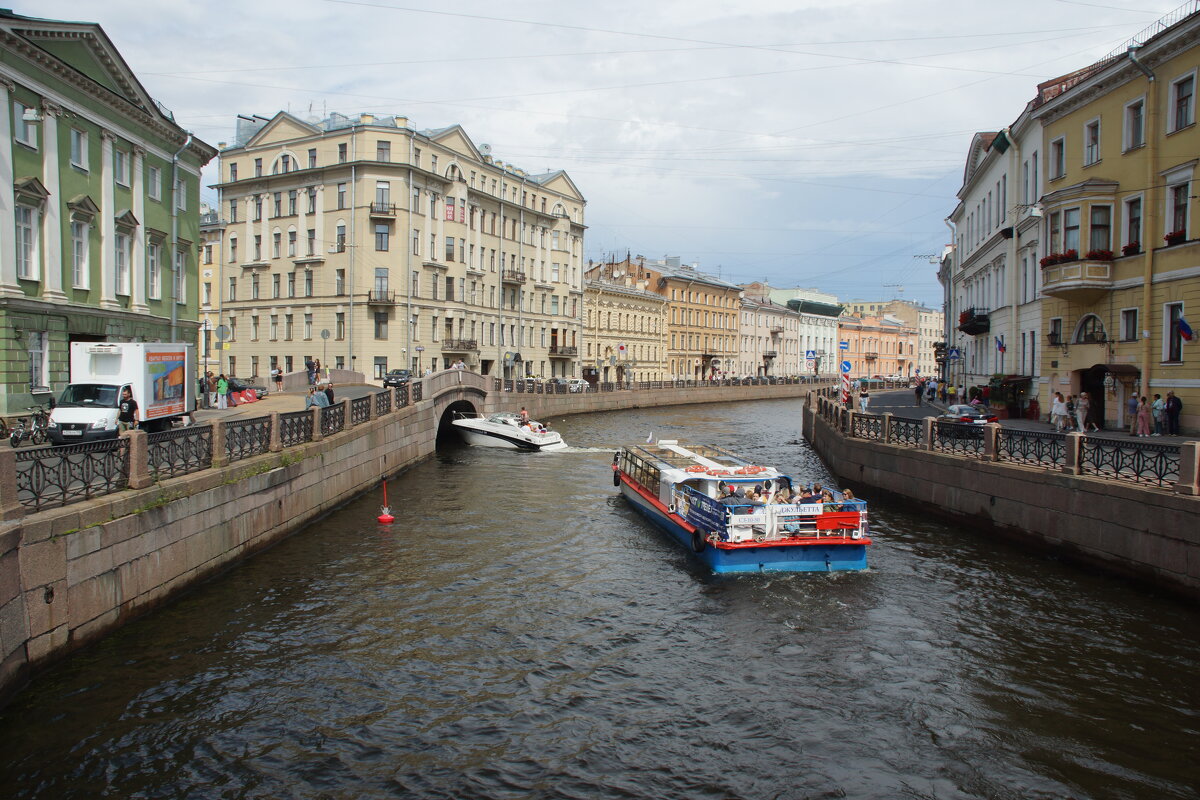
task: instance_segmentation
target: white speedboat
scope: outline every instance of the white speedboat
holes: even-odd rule
[[[540,422],[531,420],[524,425],[519,414],[511,412],[501,412],[485,417],[475,414],[458,413],[452,423],[460,432],[467,443],[472,445],[534,451],[551,451],[567,449],[563,441],[559,433],[547,430]]]

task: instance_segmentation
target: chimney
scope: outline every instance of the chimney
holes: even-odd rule
[[[395,115],[394,117],[394,121],[397,128],[407,128],[409,123],[408,118],[403,116]]]
[[[374,116],[368,113],[364,113],[360,115],[360,123],[364,125],[370,125],[374,123]]]

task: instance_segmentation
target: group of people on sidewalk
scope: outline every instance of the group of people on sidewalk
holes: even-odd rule
[[[1130,420],[1130,435],[1135,437],[1146,436],[1180,435],[1179,421],[1183,402],[1170,390],[1165,399],[1159,394],[1155,393],[1153,401],[1148,401],[1146,396],[1131,395],[1127,403]]]
[[[1065,397],[1061,392],[1055,392],[1052,401],[1050,411],[1050,422],[1058,432],[1063,432],[1075,430],[1081,432],[1102,430],[1097,419],[1087,392],[1081,392],[1079,396],[1069,395]]]

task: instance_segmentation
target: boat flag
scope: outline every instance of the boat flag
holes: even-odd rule
[[[647,443],[653,443],[654,441],[654,435],[652,431],[648,436],[646,440]]]
[[[1194,336],[1194,332],[1184,317],[1180,316],[1178,320],[1178,327],[1180,335],[1187,341],[1191,341]]]

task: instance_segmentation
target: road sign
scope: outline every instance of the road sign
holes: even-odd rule
[[[807,350],[805,356],[806,360],[814,360],[816,357],[816,350]]]
[[[807,359],[806,362],[806,370],[815,370],[816,365],[815,359]]]
[[[231,337],[232,332],[229,326],[223,325],[219,325],[215,331],[216,338],[219,342],[223,342]]]
[[[961,354],[959,348],[949,348],[947,355],[948,360],[953,361],[959,360],[961,358]]]
[[[320,338],[324,340],[328,340],[331,334],[328,329],[322,329],[320,332]]]
[[[839,350],[849,350],[849,341],[839,341]]]
[[[852,369],[852,364],[849,360],[845,360],[841,362],[841,372],[844,374],[849,374]]]

